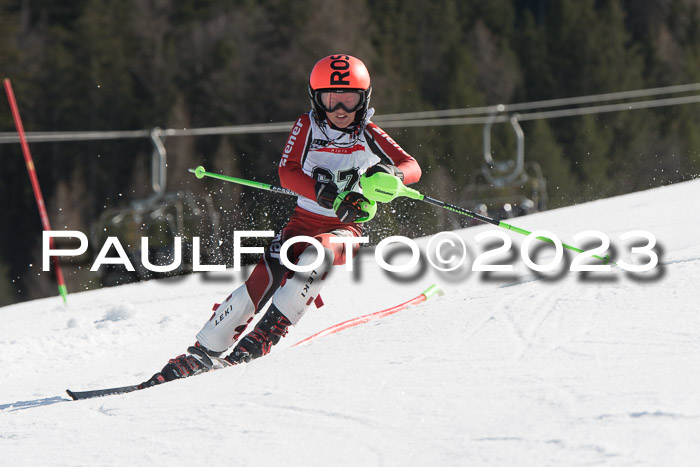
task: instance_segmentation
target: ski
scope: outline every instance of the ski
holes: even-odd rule
[[[74,400],[81,400],[93,398],[119,394],[123,394],[131,392],[142,389],[139,385],[132,385],[130,386],[102,389],[86,391],[73,391],[69,389],[66,390],[67,394]]]
[[[136,385],[85,391],[73,391],[67,388],[66,392],[74,401],[107,396],[112,395],[124,394],[156,386],[168,382],[160,375],[160,382],[156,384],[149,384],[147,382]],[[208,355],[196,347],[192,346],[188,348],[188,354],[197,356],[200,362],[205,365],[206,370],[200,373],[196,373],[192,376],[224,368],[232,365],[224,359]]]

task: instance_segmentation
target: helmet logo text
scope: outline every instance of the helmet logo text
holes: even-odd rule
[[[349,57],[345,55],[338,55],[334,56],[330,56],[332,60],[330,64],[331,69],[336,70],[348,70],[350,66]],[[350,85],[350,81],[347,79],[351,73],[349,71],[333,71],[330,76],[330,85]]]

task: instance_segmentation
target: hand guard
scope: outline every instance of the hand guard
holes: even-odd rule
[[[360,193],[352,191],[346,191],[338,195],[333,204],[333,208],[341,222],[346,223],[357,223],[366,222],[372,219],[376,213],[376,203],[367,199]]]
[[[317,181],[315,185],[315,190],[318,204],[322,207],[329,209],[334,209],[334,202],[338,195],[338,189],[334,182],[325,182]]]
[[[395,166],[382,163],[378,163],[371,167],[363,174],[367,177],[371,177],[373,174],[381,172],[390,174],[398,178],[403,182],[404,178],[403,172]]]
[[[377,172],[368,178],[367,174],[362,175],[360,182],[364,195],[367,199],[378,202],[386,203],[390,202],[398,196],[401,196],[407,189],[399,178],[383,172]]]

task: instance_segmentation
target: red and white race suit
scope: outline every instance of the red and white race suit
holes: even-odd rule
[[[297,205],[288,223],[270,244],[243,287],[233,292],[223,304],[216,306],[214,315],[197,336],[198,341],[211,350],[223,351],[234,343],[257,312],[261,310],[280,288],[289,270],[280,263],[279,254],[281,246],[287,239],[301,235],[313,237],[323,245],[326,252],[332,254],[332,265],[344,264],[348,255],[342,244],[330,243],[329,238],[333,236],[362,236],[362,224],[340,222],[334,211],[320,206],[316,201],[315,181],[330,181],[336,184],[340,192],[347,191],[362,192],[359,182],[361,175],[372,166],[380,162],[396,166],[403,172],[405,185],[417,182],[422,174],[417,162],[377,125],[369,121],[359,133],[354,125],[349,129],[337,129],[327,121],[319,123],[310,112],[300,116],[291,130],[279,164],[279,176],[282,186],[299,194]],[[289,304],[275,298],[275,306],[295,324],[312,299],[294,302],[290,292],[278,294]],[[308,244],[296,243],[289,251],[289,262],[297,261]],[[293,281],[304,283],[303,273],[296,272]],[[325,275],[320,273],[317,282],[318,290]],[[359,248],[358,244],[350,254],[355,254]],[[289,282],[282,289],[293,287]]]

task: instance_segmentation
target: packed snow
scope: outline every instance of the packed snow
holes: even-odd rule
[[[321,293],[327,306],[311,309],[268,356],[246,364],[127,394],[72,402],[64,390],[86,390],[140,383],[186,349],[218,303],[243,282],[247,272],[208,273],[70,294],[65,308],[58,297],[0,307],[0,464],[9,466],[192,465],[347,466],[464,465],[534,466],[555,465],[697,465],[700,460],[700,321],[698,307],[700,217],[695,203],[700,197],[700,179],[670,186],[509,220],[525,230],[548,230],[570,245],[576,233],[596,229],[610,238],[617,259],[643,265],[649,258],[631,250],[646,242],[624,243],[619,236],[640,229],[656,236],[659,262],[649,273],[630,273],[614,265],[609,272],[581,273],[567,270],[574,255],[568,251],[560,269],[539,275],[525,265],[519,253],[525,237],[488,224],[453,232],[468,244],[467,263],[457,271],[442,273],[423,261],[418,269],[393,276],[380,268],[369,250],[358,257],[357,272],[335,271]],[[419,294],[434,283],[446,293],[390,316],[294,347],[295,343],[334,324],[396,305]],[[475,236],[489,230],[501,230],[514,240],[511,251],[487,262],[514,265],[514,272],[471,272],[475,255],[500,245],[499,240],[477,242]],[[544,264],[554,258],[554,246],[531,249],[536,262]],[[404,250],[392,258],[397,264],[407,259]],[[430,238],[416,239],[425,250]]]

